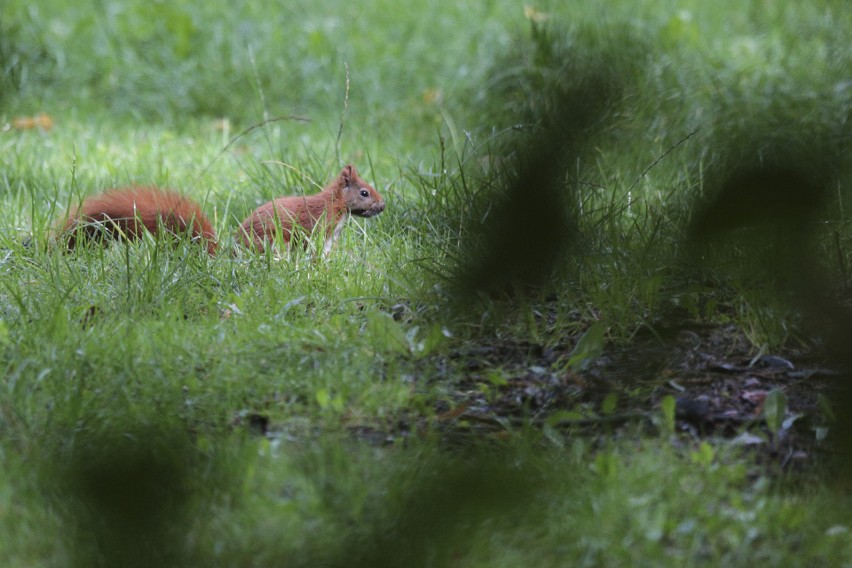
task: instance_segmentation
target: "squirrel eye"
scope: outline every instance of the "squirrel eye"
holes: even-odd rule
[[[365,189],[361,189],[360,192],[360,196],[365,198],[368,197],[369,197],[369,192]]]

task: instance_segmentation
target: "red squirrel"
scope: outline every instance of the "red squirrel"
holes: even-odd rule
[[[102,242],[109,239],[137,239],[145,229],[155,235],[163,229],[172,235],[188,234],[194,240],[202,241],[211,257],[217,252],[217,238],[210,222],[196,203],[174,192],[146,186],[117,189],[85,199],[80,207],[70,211],[60,230],[63,239],[69,250],[76,248],[78,237]],[[372,217],[382,212],[386,205],[378,192],[358,176],[354,166],[348,165],[320,193],[306,196],[282,197],[262,205],[244,220],[236,235],[237,241],[260,252],[278,236],[288,245],[297,225],[309,235],[322,220],[327,236],[323,252],[328,253],[349,214],[364,217]]]
[[[311,195],[282,197],[269,202],[255,209],[250,216],[245,219],[238,230],[237,241],[262,253],[265,246],[279,236],[286,245],[290,243],[294,230],[298,226],[310,236],[318,223],[322,223],[326,236],[323,252],[328,253],[350,214],[361,217],[371,217],[379,214],[385,209],[385,203],[379,193],[361,178],[353,166],[347,165],[320,193]]]

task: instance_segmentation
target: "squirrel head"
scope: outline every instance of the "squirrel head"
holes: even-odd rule
[[[337,179],[337,185],[340,189],[346,207],[351,214],[360,217],[372,217],[381,213],[385,207],[385,202],[379,193],[359,176],[353,165],[347,165],[343,169]]]

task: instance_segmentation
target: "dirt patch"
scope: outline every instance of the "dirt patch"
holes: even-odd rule
[[[611,435],[621,429],[639,427],[658,430],[664,421],[661,402],[670,395],[676,402],[675,431],[697,440],[719,436],[760,451],[783,464],[807,461],[818,449],[828,429],[829,409],[833,386],[838,382],[838,374],[818,363],[812,353],[793,349],[777,354],[760,354],[734,326],[712,325],[688,325],[635,338],[628,346],[609,346],[580,371],[568,365],[576,344],[551,347],[525,341],[498,339],[483,341],[443,356],[437,365],[456,368],[455,376],[461,377],[437,406],[438,420],[452,430],[459,426],[496,433],[530,423],[550,429],[578,431],[590,435]],[[781,428],[773,431],[765,421],[767,399],[776,406],[782,400]]]

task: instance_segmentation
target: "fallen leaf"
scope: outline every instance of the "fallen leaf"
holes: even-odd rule
[[[731,373],[738,373],[747,372],[751,369],[740,365],[736,365],[729,363],[713,363],[708,365],[708,369],[712,371],[717,371]]]
[[[547,13],[539,10],[533,6],[529,5],[525,5],[523,11],[524,17],[532,22],[537,24],[541,24],[547,21],[551,16]]]
[[[802,413],[797,413],[787,417],[783,420],[781,430],[789,430],[793,426],[794,422],[800,418],[805,415]]]
[[[693,423],[700,423],[704,421],[709,420],[711,412],[711,408],[709,404],[706,400],[683,398],[678,398],[676,401],[675,414],[677,418]]]
[[[795,367],[792,362],[779,356],[769,355],[763,355],[753,362],[754,366],[762,367],[777,370],[793,370]]]
[[[747,446],[760,445],[765,443],[765,440],[762,438],[753,434],[746,432],[744,432],[738,436],[730,442],[734,445],[740,445]]]
[[[469,409],[469,404],[462,404],[445,412],[437,416],[437,420],[441,422],[450,421],[455,419],[459,417],[465,413]]]
[[[18,117],[13,120],[12,125],[15,129],[24,130],[39,128],[46,131],[51,130],[54,124],[52,118],[48,115],[44,113],[41,113],[32,117]]]
[[[757,405],[762,404],[766,398],[768,391],[764,390],[752,390],[750,391],[744,391],[741,395],[742,399]]]

